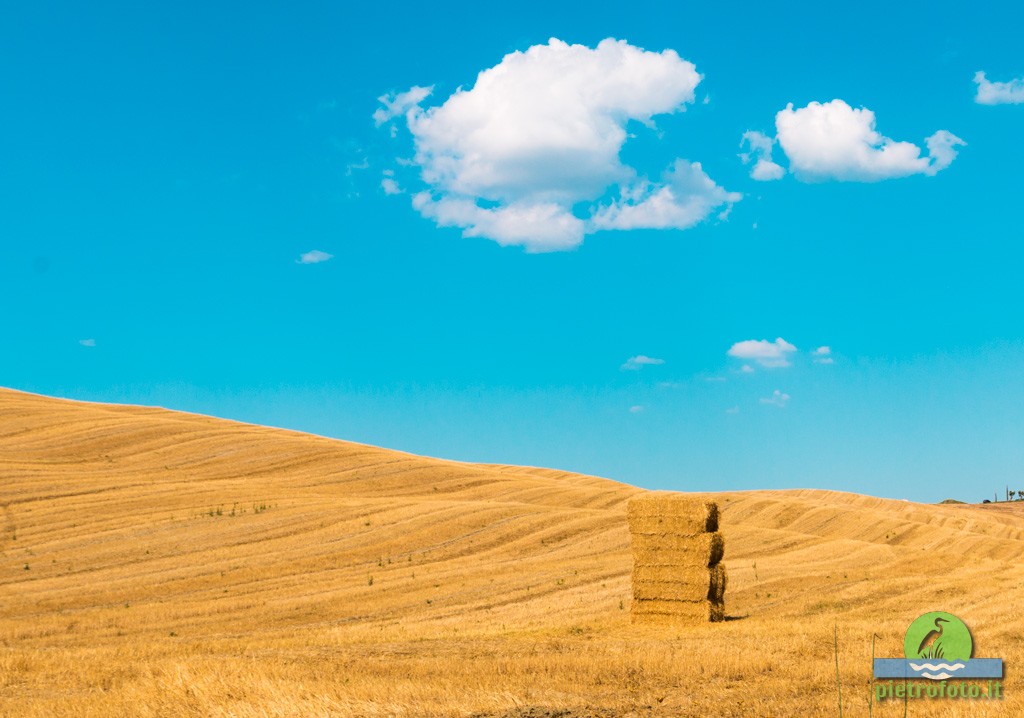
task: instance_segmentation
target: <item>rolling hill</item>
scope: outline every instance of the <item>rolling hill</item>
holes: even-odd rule
[[[911,702],[908,714],[992,716],[1024,714],[1016,668],[1024,657],[1015,613],[1024,595],[1024,504],[922,504],[816,490],[714,493],[722,508],[729,582],[726,623],[665,628],[629,623],[631,559],[624,504],[642,490],[605,479],[545,469],[446,461],[293,432],[153,408],[82,403],[0,389],[0,716],[389,716],[788,716],[845,715],[868,715],[872,641],[876,656],[899,657],[908,622],[930,610],[947,610],[963,618],[973,630],[977,655],[1005,659],[1005,698],[998,701],[926,700]],[[904,705],[891,702],[871,707],[875,715],[903,715]]]

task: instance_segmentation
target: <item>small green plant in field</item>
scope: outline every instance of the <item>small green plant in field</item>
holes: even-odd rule
[[[619,610],[624,610],[624,604],[623,600],[620,600],[619,603]]]
[[[374,584],[374,579],[372,575],[371,574],[368,578],[368,585],[371,586]]]

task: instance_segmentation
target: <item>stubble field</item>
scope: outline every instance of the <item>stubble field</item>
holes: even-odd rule
[[[641,490],[612,481],[551,470],[449,462],[291,432],[156,409],[76,403],[0,389],[0,716],[713,716],[839,716],[868,716],[872,643],[878,657],[901,657],[905,627],[921,613],[941,609],[961,616],[973,631],[976,656],[1003,658],[1006,669],[1003,700],[919,699],[905,707],[910,716],[1016,716],[1024,713],[1018,672],[1024,653],[1018,621],[1024,593],[1024,507],[1010,504],[933,506],[826,491],[761,491],[710,495],[721,504],[728,582],[725,623],[692,626],[638,626],[630,623],[630,547],[624,504]],[[902,701],[870,706],[875,716],[904,716]]]

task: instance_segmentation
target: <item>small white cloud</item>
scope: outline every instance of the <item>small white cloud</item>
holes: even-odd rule
[[[95,339],[91,338],[83,339],[79,340],[79,344],[84,347],[90,347],[88,348],[96,347],[97,344]]]
[[[867,108],[855,109],[839,98],[825,103],[812,102],[804,108],[794,109],[792,103],[776,114],[777,140],[789,160],[790,170],[799,180],[811,182],[829,180],[870,182],[919,174],[932,176],[949,166],[957,154],[956,147],[967,144],[948,131],[940,130],[926,139],[929,154],[921,157],[921,148],[910,142],[891,140],[875,130],[875,114]]]
[[[410,90],[401,93],[385,95],[377,99],[385,106],[377,109],[373,114],[373,119],[378,127],[391,119],[405,114],[418,107],[421,102],[432,93],[434,87],[424,87],[414,86]]]
[[[813,362],[820,364],[832,364],[834,360],[831,355],[831,348],[828,346],[821,346],[813,351]]]
[[[640,370],[643,366],[650,365],[661,365],[666,362],[662,359],[654,358],[643,355],[638,355],[629,358],[620,368],[622,370]]]
[[[657,387],[663,389],[679,389],[685,385],[681,382],[669,381],[658,382]]]
[[[725,410],[726,415],[727,414],[736,414],[740,413],[740,407],[738,406],[734,406]]]
[[[370,165],[369,164],[368,159],[364,158],[358,162],[348,163],[346,166],[346,177],[350,177],[357,171],[368,169]]]
[[[333,255],[319,250],[314,250],[301,254],[299,259],[295,262],[301,264],[314,264],[324,262],[333,258]]]
[[[766,340],[747,340],[735,343],[728,351],[728,355],[736,358],[751,360],[766,368],[777,368],[791,366],[788,356],[796,351],[796,347],[780,337],[773,342]],[[741,370],[746,371],[748,366]]]
[[[790,399],[790,395],[784,393],[779,390],[775,390],[770,398],[761,398],[759,403],[777,406],[780,408],[784,408]]]
[[[645,407],[641,405],[634,405],[629,408],[630,413],[642,413],[645,409]]]
[[[708,377],[704,377],[704,381],[712,383],[719,383],[726,382],[728,378],[721,376],[712,376]]]
[[[750,365],[745,364],[738,370],[740,373],[749,374],[756,372]]]
[[[1007,82],[994,82],[987,80],[985,72],[979,70],[974,77],[974,81],[977,85],[976,103],[986,105],[1009,104],[1019,104],[1024,103],[1024,78],[1014,78]]]
[[[784,168],[774,162],[772,158],[773,147],[775,140],[758,131],[746,131],[741,140],[741,147],[747,144],[751,150],[747,153],[742,153],[740,157],[746,165],[754,160],[754,164],[749,175],[757,181],[769,181],[781,179],[785,173]]]
[[[386,195],[394,195],[401,194],[402,190],[396,181],[390,177],[384,177],[381,182],[381,187]]]

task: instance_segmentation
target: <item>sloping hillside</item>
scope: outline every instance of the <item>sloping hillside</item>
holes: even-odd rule
[[[449,462],[291,432],[157,409],[77,403],[0,389],[0,715],[493,715],[527,705],[620,715],[833,715],[837,707],[832,632],[839,630],[844,698],[849,716],[866,710],[872,634],[878,655],[898,656],[907,623],[926,610],[950,610],[974,628],[978,653],[1018,662],[1024,655],[1014,625],[1024,571],[1024,515],[1014,506],[924,505],[823,491],[721,493],[729,583],[726,624],[664,630],[629,625],[630,557],[624,502],[640,490],[608,480],[549,470]],[[998,705],[935,704],[928,712],[940,715],[1005,715],[1020,703],[1010,668],[1005,700]]]

